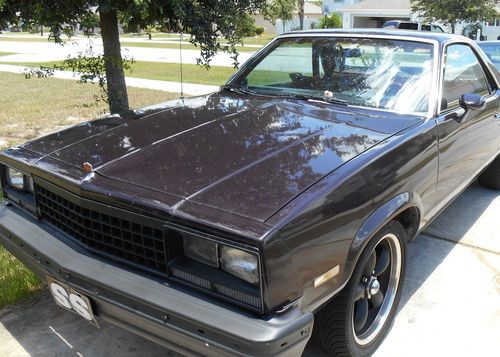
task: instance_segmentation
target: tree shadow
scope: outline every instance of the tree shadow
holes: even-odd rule
[[[181,356],[161,346],[104,321],[100,320],[101,328],[98,329],[85,321],[79,316],[56,305],[46,289],[38,298],[36,302],[27,306],[20,305],[0,318],[0,336],[2,340],[0,347],[0,355],[25,356],[23,355],[60,357],[73,356],[77,357],[102,356],[115,356],[138,357],[146,356],[179,357]],[[2,324],[7,333],[5,337],[2,328]]]
[[[21,355],[26,353],[32,356],[94,356],[117,355],[126,357],[139,356],[165,356],[178,357],[179,355],[118,327],[104,322],[101,329],[96,329],[81,318],[55,305],[48,293],[44,292],[37,302],[15,309],[0,317],[0,337],[4,336],[8,337],[0,345],[0,354]],[[480,219],[493,201],[499,197],[500,193],[485,189],[475,183],[437,218],[433,224],[408,247],[408,266],[404,289],[399,309],[403,308],[454,248],[457,242],[469,239],[471,229]],[[310,341],[303,355],[305,357],[326,357],[329,355],[322,352],[320,347]],[[440,239],[440,244],[436,244],[436,239]],[[474,242],[467,241],[468,246]]]

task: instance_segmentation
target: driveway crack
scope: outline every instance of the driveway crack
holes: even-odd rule
[[[445,241],[451,243],[460,245],[475,249],[500,256],[500,252],[486,248],[480,247],[479,246],[460,241],[461,240],[456,240],[448,238],[437,236],[436,235],[425,232],[421,233],[427,237],[439,240]]]

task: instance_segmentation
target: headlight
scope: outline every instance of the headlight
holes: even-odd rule
[[[238,249],[218,244],[209,240],[188,234],[183,234],[183,248],[185,256],[194,260],[222,270],[251,284],[258,285],[260,281],[259,274],[258,259],[257,255]]]
[[[28,176],[24,174],[18,170],[7,166],[5,173],[6,179],[6,183],[5,181],[6,186],[14,190],[27,192],[33,194],[34,192],[34,183],[32,177]]]
[[[185,234],[183,238],[183,242],[184,254],[188,257],[192,259],[211,266],[215,267],[219,267],[218,256],[218,245],[206,239],[203,239],[190,235]]]
[[[15,169],[9,167],[6,171],[7,185],[12,188],[17,190],[22,191],[25,189],[25,175],[19,171]]]
[[[220,252],[220,263],[221,269],[254,285],[259,285],[259,277],[258,260],[256,255],[234,248],[222,246]]]

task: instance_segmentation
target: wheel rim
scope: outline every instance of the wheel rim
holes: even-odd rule
[[[352,316],[352,325],[354,337],[356,341],[359,345],[365,345],[370,343],[377,337],[384,326],[393,307],[398,289],[401,272],[401,246],[397,237],[392,233],[384,236],[380,239],[371,252],[368,260],[363,268],[362,276],[356,287],[353,301]]]

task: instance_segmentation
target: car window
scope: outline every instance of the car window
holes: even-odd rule
[[[432,29],[431,31],[433,32],[444,33],[444,31],[440,26],[432,25]]]
[[[312,38],[293,38],[277,40],[273,47],[257,61],[238,74],[230,84],[238,85],[262,94],[273,95],[298,95],[329,96],[346,102],[351,105],[391,110],[408,113],[426,113],[428,109],[429,93],[432,85],[433,45],[426,43],[385,39],[353,38]]]
[[[385,23],[384,22],[383,28],[389,29],[393,29],[397,28],[398,23],[394,21],[389,21]]]
[[[480,43],[479,45],[484,52],[497,68],[498,69],[500,69],[500,43]]]
[[[400,29],[417,30],[418,30],[418,24],[416,23],[405,23],[403,22],[399,24],[398,28]]]
[[[444,77],[443,90],[444,107],[451,108],[455,107],[459,105],[459,99],[463,94],[474,93],[484,95],[489,94],[489,88],[486,76],[480,63],[476,55],[468,45],[452,45],[447,47],[445,57]]]
[[[422,25],[422,31],[431,31],[431,26],[429,25]]]

